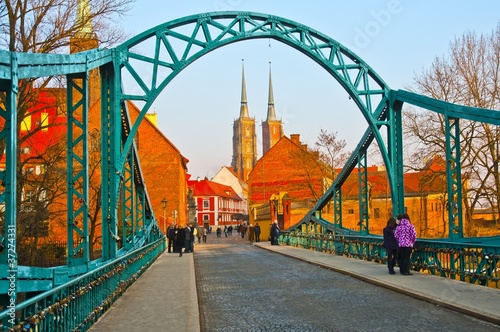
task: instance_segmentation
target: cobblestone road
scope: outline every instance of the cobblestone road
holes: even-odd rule
[[[278,331],[397,331],[500,331],[497,326],[371,284],[304,262],[265,250],[253,246],[236,235],[226,238],[217,238],[211,233],[207,244],[195,245],[195,265],[201,325],[201,331],[253,331],[257,332]]]

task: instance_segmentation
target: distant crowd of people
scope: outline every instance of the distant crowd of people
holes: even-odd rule
[[[198,243],[207,243],[207,235],[212,233],[212,227],[201,226],[195,227],[193,223],[185,224],[183,228],[181,225],[171,222],[167,230],[168,253],[178,253],[180,258],[185,253],[191,253],[194,249],[195,238],[197,238]],[[248,235],[249,242],[260,242],[261,228],[257,222],[254,227],[252,224],[241,223],[235,227],[231,226],[217,227],[215,233],[218,238],[222,237],[223,232],[225,237],[232,236],[234,228],[243,239]],[[278,241],[280,232],[277,220],[272,223],[269,239],[272,245],[278,245]]]

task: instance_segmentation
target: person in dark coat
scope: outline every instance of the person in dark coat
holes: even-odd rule
[[[387,263],[388,269],[390,274],[395,274],[394,267],[396,263],[398,256],[398,243],[394,236],[394,231],[396,227],[396,219],[392,216],[388,221],[386,226],[383,230],[383,238],[384,240],[383,245],[387,252]]]
[[[270,234],[271,240],[271,245],[278,245],[280,231],[277,220],[275,220],[272,225]]]
[[[258,223],[257,222],[255,226],[254,227],[254,231],[253,229],[254,233],[255,239],[256,242],[260,242],[260,235],[261,231],[260,227]]]
[[[175,232],[176,230],[175,225],[172,221],[167,229],[168,248],[168,253],[171,253],[174,246],[175,236]],[[174,251],[175,253],[175,248]]]
[[[181,257],[183,252],[183,249],[185,245],[185,233],[184,229],[179,226],[181,225],[176,225],[175,233],[174,248],[174,252],[179,252],[179,257]]]
[[[184,228],[185,235],[184,246],[184,251],[185,253],[189,253],[191,250],[190,251],[191,245],[191,241],[193,236],[193,232],[189,224],[186,223],[185,227]]]

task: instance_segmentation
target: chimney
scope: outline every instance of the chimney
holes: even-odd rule
[[[300,140],[300,134],[291,134],[290,137],[291,141],[297,145],[299,146],[301,145]]]

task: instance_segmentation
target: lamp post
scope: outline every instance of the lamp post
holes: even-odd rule
[[[166,212],[167,200],[164,198],[161,202],[161,203],[163,210],[164,227],[164,230],[166,236]]]

